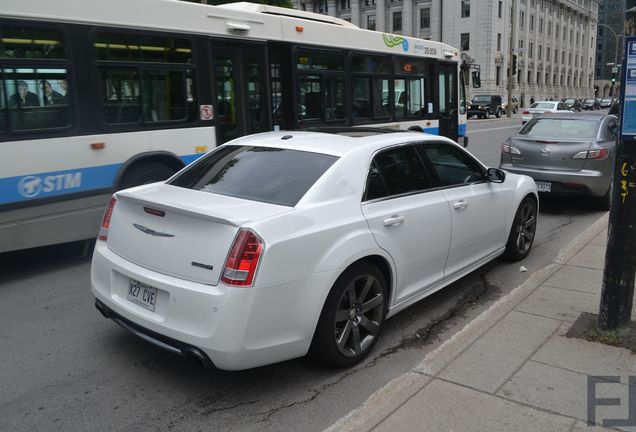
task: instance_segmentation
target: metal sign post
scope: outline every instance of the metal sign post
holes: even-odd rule
[[[621,122],[616,151],[616,162],[612,184],[612,195],[608,229],[608,237],[598,322],[598,329],[608,331],[627,329],[631,319],[636,271],[636,30],[632,24],[636,17],[636,6],[626,11],[626,30],[624,55],[621,78],[620,116]]]

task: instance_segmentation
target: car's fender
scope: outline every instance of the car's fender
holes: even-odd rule
[[[526,196],[530,194],[534,196],[538,206],[539,200],[535,182],[530,176],[515,174],[506,171],[506,179],[505,183],[508,195],[508,207],[506,217],[506,221],[508,233],[512,226],[513,220],[521,202]]]

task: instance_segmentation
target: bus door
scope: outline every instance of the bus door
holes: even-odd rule
[[[457,65],[451,64],[440,64],[438,76],[439,95],[439,134],[455,141],[458,139],[458,115],[459,117],[457,70]]]
[[[238,137],[246,135],[270,130],[270,111],[267,102],[266,80],[267,74],[265,63],[265,46],[234,45],[219,41],[214,41],[212,47],[212,63],[214,79],[214,114],[216,121],[217,144],[221,144]]]

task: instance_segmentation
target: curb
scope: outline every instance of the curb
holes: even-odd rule
[[[506,315],[522,302],[550,277],[555,273],[607,227],[609,213],[606,213],[579,235],[558,253],[553,263],[541,270],[536,271],[525,281],[499,300],[437,348],[426,355],[423,360],[412,368],[412,370],[397,377],[375,392],[359,407],[337,421],[322,432],[342,432],[369,431],[389,416],[448,366],[456,358],[493,327]]]

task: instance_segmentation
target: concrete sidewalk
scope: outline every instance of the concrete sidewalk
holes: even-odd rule
[[[328,428],[327,432],[365,431],[400,432],[404,431],[461,432],[588,431],[619,430],[636,432],[636,389],[632,389],[634,396],[628,403],[628,376],[636,374],[636,356],[626,349],[565,337],[566,333],[582,312],[598,313],[608,219],[606,214],[562,251],[553,264],[531,275],[526,282],[501,299],[480,316],[426,357],[409,372],[395,379],[376,392],[360,407]],[[628,419],[628,404],[632,406],[631,426],[623,426],[616,429],[588,426],[588,376],[621,376],[621,384],[599,384],[593,394],[596,398],[620,398],[620,406],[600,406],[595,409],[597,423],[607,419]]]

